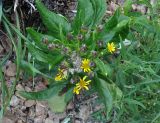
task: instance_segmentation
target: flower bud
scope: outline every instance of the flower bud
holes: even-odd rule
[[[81,32],[84,33],[86,33],[88,30],[88,28],[84,26],[81,28]]]
[[[93,78],[95,76],[94,72],[89,72],[88,75],[89,78]]]
[[[104,42],[100,40],[98,42],[97,40],[97,45],[100,49],[101,48],[104,46]]]
[[[91,53],[93,57],[97,57],[97,51],[93,51],[95,50],[91,51]]]
[[[96,63],[92,61],[90,64],[90,67],[96,67]]]
[[[55,49],[55,45],[51,43],[52,44],[48,44],[48,49],[51,50]]]
[[[74,38],[74,36],[70,33],[67,34],[67,39],[69,40],[73,40]]]
[[[98,32],[102,32],[103,30],[103,25],[98,25],[97,30]]]
[[[83,52],[87,50],[87,48],[86,44],[83,44],[80,49],[81,52]]]
[[[43,43],[48,45],[49,41],[48,43],[48,38],[44,37],[42,40]]]
[[[82,41],[84,37],[83,36],[82,34],[79,34],[77,37],[78,40],[81,41]]]

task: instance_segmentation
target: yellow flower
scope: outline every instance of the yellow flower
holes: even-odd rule
[[[91,81],[91,80],[86,81],[85,78],[86,80],[87,76],[84,76],[82,80],[81,77],[79,83],[77,83],[75,89],[74,87],[73,93],[79,94],[81,89],[86,88],[84,89],[89,90],[88,86]]]
[[[58,69],[58,72],[55,78],[55,81],[61,81],[62,79],[67,77],[67,74],[65,70],[63,69]]]
[[[79,89],[75,87],[74,86],[73,93],[78,94],[79,94]]]
[[[90,66],[90,60],[88,59],[84,59],[82,62],[81,66],[81,70],[82,68],[84,72],[90,72],[91,71]]]
[[[115,47],[116,48],[114,43],[112,42],[113,43],[108,43],[107,46],[109,52],[112,53],[115,51]]]

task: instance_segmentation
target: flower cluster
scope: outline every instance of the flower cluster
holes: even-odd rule
[[[61,80],[66,78],[66,74],[64,73],[66,73],[65,69],[60,69],[59,67],[58,72],[55,78],[55,81],[61,81]]]
[[[84,89],[87,90],[89,90],[89,87],[88,87],[91,81],[92,80],[86,80],[88,76],[87,75],[83,76],[81,79],[81,77],[77,77],[79,78],[79,82],[76,82],[75,86],[73,90],[73,93],[78,94],[80,94],[80,91]],[[92,72],[91,67],[92,66],[91,63],[90,59],[84,58],[86,59],[80,60],[82,59],[78,57],[76,57],[76,59],[74,59],[73,63],[75,67],[75,60],[77,60],[77,58],[79,58],[80,62],[80,65],[76,64],[76,65],[78,68],[78,69],[82,69],[76,72],[81,72],[83,71],[84,73],[88,73],[88,74]],[[55,77],[55,81],[62,81],[62,80],[67,78],[67,71],[64,69],[60,69],[59,67],[58,72]],[[107,44],[107,48],[108,52],[113,53],[115,52],[116,48],[115,44],[112,42]],[[72,74],[73,76],[73,72],[71,72]],[[75,69],[76,70],[77,68],[75,68]],[[74,84],[73,82],[72,84]]]

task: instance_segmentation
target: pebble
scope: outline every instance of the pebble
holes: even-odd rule
[[[15,123],[15,121],[6,117],[4,117],[2,121],[2,123]]]
[[[32,100],[27,100],[26,102],[25,100],[25,105],[26,107],[30,107],[36,104],[36,101]]]
[[[17,123],[23,123],[23,121],[22,120],[18,120]]]
[[[48,118],[46,118],[45,121],[45,123],[53,123],[53,120],[52,120]]]
[[[25,86],[25,91],[30,92],[32,92],[32,89],[27,86]]]
[[[89,106],[84,105],[82,106],[81,106],[79,114],[79,118],[83,119],[83,121],[86,121],[88,118],[90,114],[90,111]]]
[[[19,84],[16,86],[16,90],[19,91],[24,91],[24,87],[20,84]]]
[[[36,107],[36,116],[44,115],[45,113],[45,108],[43,107],[39,104],[37,104]]]
[[[12,96],[10,103],[10,105],[14,107],[18,105],[20,101],[20,99],[16,96],[14,96],[16,95]]]
[[[6,75],[12,77],[10,76],[15,76],[16,74],[16,65],[14,63],[10,63],[8,66],[8,67],[5,71],[5,73]]]
[[[43,117],[39,116],[40,117],[36,117],[34,120],[34,123],[43,123]]]

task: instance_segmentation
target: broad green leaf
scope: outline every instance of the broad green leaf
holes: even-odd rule
[[[116,33],[115,34],[112,40],[116,42],[120,42],[121,40],[125,40],[125,39],[129,33],[129,19],[125,20],[124,20],[118,23],[117,26],[112,30]]]
[[[26,42],[28,48],[32,55],[39,61],[52,65],[52,67],[60,62],[64,57],[64,56],[60,54],[60,53],[55,51],[55,52],[54,56],[53,54],[48,54],[42,51],[31,43],[32,42]]]
[[[120,15],[120,9],[119,7],[111,18],[109,18],[109,19],[106,23],[104,27],[105,34],[106,33],[110,31],[115,27],[117,26],[119,17]]]
[[[56,95],[52,97],[48,100],[48,104],[50,108],[53,112],[59,113],[64,111],[66,106],[65,98],[65,94],[62,96],[60,96]]]
[[[117,102],[121,100],[123,95],[122,91],[120,90],[118,86],[115,85],[117,84],[111,83],[113,84],[106,83],[108,84],[108,88],[110,91],[113,98],[113,101],[114,105],[118,105],[118,103]]]
[[[126,0],[123,6],[124,12],[125,15],[129,15],[130,11],[131,13],[132,7],[133,2],[134,4],[133,0]]]
[[[71,27],[69,23],[62,15],[56,14],[55,13],[48,10],[40,1],[41,0],[36,0],[36,6],[40,14],[43,21],[43,22],[50,32],[56,37],[60,38],[61,29],[62,27],[62,32],[65,34],[69,32],[71,29]]]
[[[105,42],[107,42],[111,41],[113,37],[114,37],[116,33],[113,29],[117,26],[120,15],[121,11],[120,13],[120,9],[119,7],[111,18],[109,18],[109,20],[105,23],[104,27],[104,31],[103,31],[101,35],[100,33],[101,36],[99,37],[102,37]]]
[[[99,78],[95,78],[95,82],[94,85],[101,98],[102,98],[105,105],[107,109],[108,114],[112,109],[113,105],[113,98],[110,91],[108,87],[108,84],[103,80]]]
[[[102,79],[100,78],[95,78],[95,82],[94,85],[97,90],[97,91],[103,100],[105,105],[107,109],[108,114],[112,109],[113,106],[118,106],[118,103],[117,102],[121,100],[123,95],[121,90],[113,83],[112,84],[108,83]]]
[[[64,112],[65,109],[68,102],[72,99],[73,95],[72,89],[69,90],[69,91],[61,96],[57,95],[55,95],[49,99],[48,100],[49,107],[50,107],[52,111],[57,113]]]
[[[68,102],[72,99],[73,95],[73,88],[72,88],[66,92],[65,98],[65,102]]]
[[[90,1],[91,0],[78,0],[78,7],[76,17],[74,18],[73,25],[74,32],[75,34],[79,33],[80,30],[82,26],[88,26],[92,24],[93,20],[93,13],[94,13],[92,5]]]
[[[97,58],[95,61],[96,64],[102,74],[107,77],[107,75],[111,75],[112,73],[112,71],[109,65],[110,64],[105,64],[101,59]]]
[[[22,68],[26,71],[30,73],[31,74],[39,74],[47,78],[53,79],[51,77],[41,72],[37,69],[31,64],[22,60],[20,66]]]
[[[106,0],[90,0],[92,4],[94,12],[94,17],[93,15],[94,23],[93,21],[94,26],[93,24],[94,27],[96,23],[97,25],[100,21],[101,22],[102,19],[105,13],[107,4],[106,5]]]
[[[49,43],[51,43],[55,41],[56,39],[54,37],[47,35],[36,32],[33,28],[27,28],[27,31],[28,33],[34,41],[37,46],[44,49],[48,49],[47,44],[46,47],[43,41],[43,39],[47,39]]]
[[[27,99],[34,100],[47,100],[52,97],[56,95],[58,95],[58,94],[64,86],[62,83],[58,83],[53,86],[49,88],[47,88],[43,90],[36,92],[31,92],[19,91],[18,93],[22,96]]]

